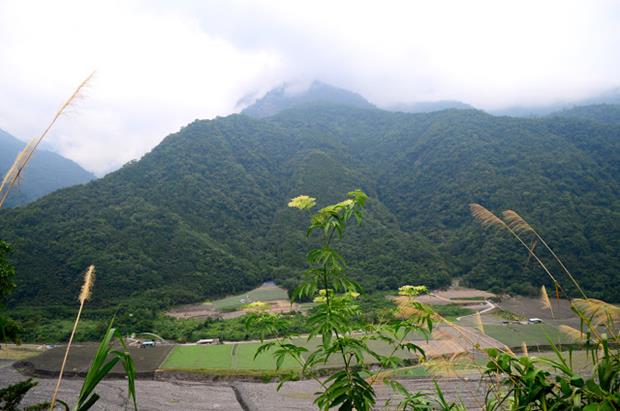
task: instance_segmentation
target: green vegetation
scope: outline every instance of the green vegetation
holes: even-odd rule
[[[562,117],[589,121],[597,123],[620,126],[620,105],[616,104],[599,104],[595,105],[579,106],[552,113],[550,116]]]
[[[440,315],[450,321],[452,321],[457,317],[473,314],[474,310],[455,304],[447,304],[443,305],[430,305],[434,312]]]
[[[264,334],[278,334],[276,339],[264,342],[255,352],[254,358],[271,353],[277,370],[281,370],[288,360],[296,362],[300,368],[300,377],[311,376],[322,386],[315,396],[314,402],[322,411],[337,407],[342,410],[370,410],[376,404],[376,394],[373,385],[378,379],[401,393],[410,394],[403,386],[390,378],[384,371],[394,369],[405,364],[402,354],[408,352],[425,357],[424,351],[414,342],[406,341],[408,335],[415,331],[423,333],[427,338],[432,330],[432,310],[413,299],[418,295],[427,291],[426,287],[406,285],[399,288],[399,316],[376,324],[362,324],[362,329],[358,329],[362,315],[358,301],[362,289],[348,277],[345,259],[336,248],[353,219],[360,225],[363,219],[363,212],[368,196],[360,190],[355,190],[343,201],[323,207],[311,216],[306,236],[318,238],[318,244],[308,252],[307,260],[309,267],[304,274],[304,280],[292,294],[292,300],[312,298],[315,305],[306,320],[309,330],[309,340],[318,339],[318,345],[295,344],[280,333],[282,320],[281,315],[259,311],[248,317],[246,326],[260,330]],[[287,204],[308,213],[317,203],[313,197],[303,195],[294,198]],[[330,373],[324,381],[316,378],[317,370],[334,361],[341,368]],[[427,401],[420,399],[414,401],[416,405],[426,405]],[[379,364],[379,369],[371,369],[371,364]],[[376,346],[370,341],[379,341]]]
[[[0,211],[0,237],[13,245],[18,287],[11,299],[11,307],[62,304],[71,299],[69,291],[79,285],[81,268],[92,262],[106,273],[93,303],[98,308],[125,306],[157,311],[175,304],[197,302],[243,292],[271,279],[291,290],[300,280],[304,265],[304,250],[310,245],[301,232],[288,227],[302,228],[285,202],[301,191],[319,198],[323,205],[335,200],[335,194],[359,186],[370,192],[366,224],[345,239],[344,257],[351,261],[351,274],[367,291],[395,289],[403,283],[422,283],[432,287],[448,285],[451,276],[463,276],[465,284],[501,292],[534,293],[541,283],[540,268],[528,261],[515,243],[503,236],[483,236],[468,216],[467,204],[476,201],[495,209],[513,208],[535,223],[544,224],[544,232],[593,297],[617,299],[620,239],[619,196],[619,128],[563,118],[525,119],[494,117],[471,109],[422,114],[411,114],[323,105],[289,110],[261,121],[240,115],[193,123],[170,136],[144,158],[89,184],[58,191],[25,207]]]
[[[245,317],[240,317],[224,320],[215,318],[201,319],[175,319],[160,313],[155,309],[138,308],[140,299],[129,307],[124,307],[117,313],[116,326],[126,335],[145,331],[152,332],[166,339],[183,343],[196,341],[203,338],[218,338],[224,341],[242,341],[259,339],[261,335],[257,330],[249,329],[245,326]],[[13,317],[24,326],[20,338],[25,342],[40,342],[55,343],[67,341],[70,335],[73,321],[69,319],[72,313],[67,307],[58,306],[49,308],[37,307],[24,307],[11,311]],[[393,295],[395,291],[384,291],[360,296],[361,316],[356,321],[360,328],[363,324],[377,322],[382,319],[391,318],[395,306],[392,300],[386,298],[387,295]],[[90,309],[85,311],[76,331],[75,341],[92,341],[99,340],[105,332],[107,325],[107,318],[115,314],[111,309]],[[308,332],[304,318],[299,312],[282,315],[283,325],[287,334],[304,334]],[[314,303],[302,303],[300,310],[306,312],[312,310]],[[280,297],[284,292],[280,290],[269,294],[253,294],[256,295]],[[453,312],[452,316],[467,315],[469,311],[460,310]]]
[[[217,369],[230,369],[232,365],[232,351],[235,345],[231,344],[220,344],[216,345],[186,345],[174,347],[169,355],[161,366],[163,368],[192,370],[193,369],[206,369],[210,368]]]
[[[15,269],[9,262],[7,256],[11,249],[11,247],[6,243],[0,240],[0,308],[4,306],[7,296],[11,293],[15,287],[13,279],[15,275]],[[21,324],[8,316],[4,315],[0,311],[0,348],[1,348],[2,343],[9,342],[20,343],[23,330]]]
[[[510,347],[519,347],[523,342],[530,346],[550,346],[550,341],[554,344],[567,344],[571,342],[570,338],[560,332],[557,327],[546,324],[531,324],[523,325],[519,324],[497,325],[488,325],[484,325],[485,333]]]
[[[588,298],[576,279],[534,227],[513,210],[505,210],[500,218],[478,204],[470,204],[472,214],[483,226],[499,228],[508,232],[527,249],[528,253],[544,271],[558,292],[565,293],[565,283],[557,280],[558,272],[554,276],[533,245],[529,246],[524,240],[533,237],[540,242],[561,268],[561,272],[570,280],[569,284],[579,291],[582,298],[571,298],[571,310],[579,317],[580,331],[562,323],[559,328],[570,340],[583,348],[593,364],[586,369],[576,367],[570,350],[567,355],[553,340],[547,338],[556,357],[551,358],[528,355],[527,345],[523,344],[523,355],[519,357],[509,350],[499,350],[494,348],[487,350],[488,358],[485,374],[498,381],[487,388],[485,411],[506,409],[517,410],[550,410],[554,409],[599,410],[615,410],[620,408],[620,334],[617,330],[617,323],[620,319],[620,308],[600,300]],[[546,309],[552,310],[552,305],[544,285],[541,289],[541,302]],[[505,338],[509,339],[514,336],[506,336],[504,331],[496,330]],[[520,338],[525,339],[528,333],[521,332]],[[544,334],[550,334],[550,330],[542,328]]]
[[[261,334],[258,330],[248,329],[245,325],[246,317],[241,317],[225,320],[218,319],[196,320],[191,319],[185,320],[178,320],[165,316],[159,316],[152,324],[153,326],[152,331],[166,339],[184,342],[193,342],[205,338],[218,338],[223,341],[235,341],[254,340],[260,338]],[[279,332],[289,335],[294,334],[299,334],[307,332],[305,325],[305,321],[302,315],[297,313],[287,314],[282,316],[283,320]],[[276,334],[272,334],[267,337],[271,337]]]

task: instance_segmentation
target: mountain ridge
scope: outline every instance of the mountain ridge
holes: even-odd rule
[[[75,162],[60,155],[43,149],[38,149],[34,154],[30,163],[23,173],[22,177],[7,199],[5,206],[10,207],[24,205],[58,189],[73,185],[85,183],[96,178],[93,174],[85,170]],[[24,147],[25,143],[0,128],[0,172],[3,176],[14,161],[20,150]]]
[[[56,298],[57,290],[78,288],[82,269],[93,262],[101,272],[94,304],[113,304],[128,298],[142,298],[165,305],[196,301],[213,296],[246,290],[268,279],[291,288],[304,270],[304,253],[310,245],[304,235],[305,218],[286,207],[289,198],[302,194],[317,196],[320,206],[340,199],[351,189],[362,188],[371,196],[366,220],[362,227],[353,227],[344,251],[354,276],[367,289],[393,289],[403,284],[421,283],[436,287],[449,284],[451,277],[462,277],[467,284],[499,291],[530,293],[548,281],[536,266],[527,265],[523,252],[509,237],[482,231],[469,215],[468,203],[479,202],[496,212],[509,208],[517,210],[543,234],[594,297],[613,299],[620,260],[613,250],[618,248],[620,189],[617,181],[620,128],[572,119],[524,119],[492,116],[477,110],[447,110],[423,115],[332,105],[297,106],[262,120],[240,115],[194,122],[168,137],[142,159],[87,185],[60,190],[21,209],[0,212],[0,237],[14,243],[18,278],[13,303],[41,303]]]

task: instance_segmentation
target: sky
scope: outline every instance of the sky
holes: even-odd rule
[[[383,106],[401,102],[459,100],[486,110],[574,101],[620,87],[620,1],[489,0],[377,1],[182,1],[86,1],[0,0],[0,127],[24,141],[41,133],[58,107],[94,69],[97,73],[79,102],[56,124],[45,145],[101,176],[148,152],[169,134],[196,119],[210,119],[242,110],[238,102],[248,96],[256,98],[284,82],[306,83],[315,79],[360,93],[376,105]]]

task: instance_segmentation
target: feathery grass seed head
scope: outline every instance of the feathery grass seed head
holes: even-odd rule
[[[502,213],[502,215],[510,228],[519,233],[526,232],[531,232],[535,231],[532,228],[519,214],[512,210],[507,210]]]
[[[95,276],[95,269],[94,265],[90,265],[84,276],[84,281],[81,290],[79,300],[82,304],[90,298],[92,292],[92,288],[94,284]]]
[[[479,204],[473,203],[469,205],[472,214],[474,218],[484,226],[505,226],[506,224],[500,219],[487,209]]]

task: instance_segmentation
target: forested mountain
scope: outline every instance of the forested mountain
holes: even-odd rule
[[[287,207],[288,199],[302,193],[319,198],[319,205],[341,199],[351,189],[361,188],[370,195],[367,218],[361,227],[353,227],[344,251],[353,274],[367,289],[388,289],[404,284],[447,285],[451,277],[460,276],[469,284],[498,291],[529,292],[548,280],[511,238],[501,232],[482,230],[471,218],[467,204],[477,201],[495,212],[513,208],[538,229],[593,296],[619,300],[620,254],[620,128],[572,119],[554,118],[534,120],[492,116],[476,110],[450,110],[427,114],[409,114],[324,104],[302,106],[259,120],[240,114],[208,121],[196,121],[166,139],[150,153],[99,180],[56,192],[22,208],[0,212],[0,237],[14,244],[18,287],[13,295],[13,303],[41,304],[73,299],[85,267],[93,262],[98,268],[96,304],[111,304],[134,295],[167,304],[194,301],[210,296],[234,293],[271,278],[290,287],[304,268],[304,254],[309,245],[304,236],[306,216]]]
[[[620,104],[598,104],[596,105],[580,106],[555,112],[550,115],[552,117],[560,117],[571,118],[596,122],[596,123],[620,126]]]
[[[5,206],[9,207],[26,204],[51,192],[61,188],[83,183],[91,180],[96,177],[74,162],[55,153],[45,150],[39,150],[35,153],[18,186],[14,189]],[[0,129],[0,172],[3,176],[11,166],[20,150],[24,147],[24,143],[8,133]]]
[[[243,110],[242,114],[257,118],[263,118],[271,116],[285,110],[309,104],[335,104],[368,109],[375,107],[359,94],[323,83],[318,81],[313,81],[306,89],[302,85],[294,84],[285,84],[270,91],[264,96]]]
[[[541,105],[519,106],[507,107],[497,110],[492,110],[491,113],[495,115],[502,115],[524,117],[532,117],[552,115],[565,110],[570,111],[575,108],[579,108],[585,106],[610,105],[620,105],[620,88],[615,88],[591,97],[582,99],[575,101],[568,101],[552,103]]]

